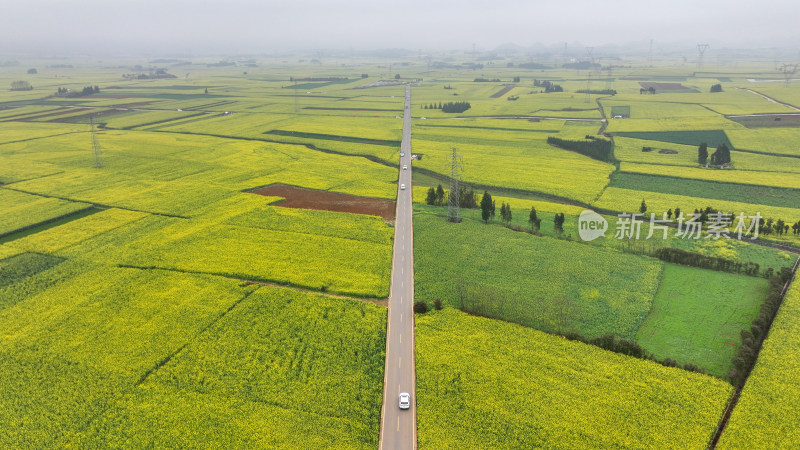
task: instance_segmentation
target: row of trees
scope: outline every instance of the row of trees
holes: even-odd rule
[[[728,378],[734,386],[741,388],[746,380],[756,360],[758,353],[781,304],[783,299],[783,288],[792,276],[791,268],[785,267],[777,274],[770,278],[770,289],[766,299],[760,308],[759,314],[748,329],[742,330],[740,334],[742,340],[742,344],[733,360],[733,367],[728,374]]]
[[[564,149],[574,151],[597,160],[605,162],[611,162],[612,158],[612,151],[613,145],[610,140],[603,139],[592,136],[587,136],[588,139],[583,141],[575,140],[568,140],[551,136],[546,139],[548,144]]]
[[[480,205],[482,212],[482,220],[487,223],[495,216],[495,202],[486,190],[481,199]],[[541,221],[534,206],[532,206],[529,215],[528,222],[531,228],[531,232],[536,232],[540,231]],[[502,221],[508,225],[512,220],[513,216],[510,204],[502,202],[500,212]],[[554,217],[554,230],[561,235],[564,231],[565,213],[556,213]]]
[[[702,373],[707,373],[706,370],[690,363],[682,365],[678,364],[677,361],[667,358],[663,360],[659,360],[652,354],[635,342],[609,334],[603,335],[595,338],[589,339],[577,333],[567,333],[563,335],[567,339],[580,341],[589,344],[594,345],[607,350],[642,359],[653,361],[668,367],[680,367],[685,370]]]
[[[563,86],[555,84],[550,81],[546,80],[541,81],[535,78],[533,85],[536,87],[544,87],[546,93],[555,92],[563,92]]]
[[[447,102],[445,103],[439,102],[439,105],[431,104],[426,107],[422,107],[425,109],[439,109],[446,113],[461,113],[471,108],[471,104],[467,101],[461,101],[457,102]]]
[[[758,276],[760,272],[760,268],[759,264],[752,262],[741,262],[719,257],[714,257],[675,248],[664,247],[656,250],[655,256],[666,262],[720,271],[735,273],[742,273],[753,276]]]
[[[14,91],[24,91],[33,90],[33,86],[27,81],[21,80],[17,80],[19,81],[15,81],[11,82],[11,90]]]
[[[436,188],[430,187],[426,196],[426,204],[436,206],[441,206],[447,204],[449,201],[449,193],[443,189],[442,185],[440,183]],[[459,187],[459,206],[462,208],[471,209],[475,209],[478,207],[477,196],[473,188],[463,185]]]
[[[771,218],[759,218],[759,222],[755,225],[754,229],[757,229],[759,234],[767,235],[774,234],[781,236],[790,232],[795,235],[800,235],[800,220],[791,225],[789,222],[782,219],[774,220]],[[713,221],[710,215],[719,213],[721,212],[709,206],[702,208],[695,208],[693,214],[699,216],[694,222],[708,223]],[[666,212],[667,219],[671,220],[674,216],[676,220],[681,216],[682,212],[679,207],[674,210],[670,209]],[[731,225],[736,225],[735,221],[738,216],[732,212],[724,213],[731,222]],[[646,201],[643,199],[638,212],[644,214],[647,210]],[[683,218],[688,220],[688,216]]]
[[[698,160],[699,164],[706,166],[710,165],[721,166],[731,163],[731,159],[730,150],[725,143],[719,144],[716,150],[709,159],[708,148],[707,144],[704,142],[698,146]]]
[[[576,91],[576,93],[590,94],[605,95],[612,95],[612,96],[617,94],[617,91],[613,89],[602,89],[598,90],[592,89],[581,89]]]
[[[78,97],[92,95],[100,92],[99,86],[88,86],[79,91],[77,91],[66,88],[59,87],[57,90],[56,96],[63,97]]]

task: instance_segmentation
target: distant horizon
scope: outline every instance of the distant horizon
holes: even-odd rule
[[[588,58],[588,48],[592,49],[591,55],[595,58],[648,56],[651,52],[649,42],[608,43],[603,45],[589,46],[581,42],[563,42],[537,43],[526,45],[510,42],[489,48],[480,45],[437,49],[417,49],[399,46],[352,47],[314,46],[291,48],[269,48],[244,50],[224,49],[175,49],[163,48],[159,50],[142,48],[90,49],[75,48],[59,50],[38,49],[34,48],[9,52],[0,50],[0,61],[17,58],[28,59],[72,59],[85,57],[96,58],[144,58],[148,59],[169,58],[200,58],[223,57],[235,58],[254,57],[318,56],[323,57],[377,57],[381,58],[438,57],[457,54],[468,55],[473,54],[481,56],[496,55],[539,58],[568,57],[580,60]],[[797,47],[771,46],[735,46],[717,42],[708,46],[706,58],[725,57],[732,55],[758,57],[778,57],[800,61],[800,51]],[[673,57],[684,56],[690,59],[697,57],[697,43],[680,42],[662,43],[653,41],[652,56]]]
[[[376,0],[298,0],[291,3],[270,1],[234,0],[224,3],[177,0],[150,0],[111,4],[97,0],[77,0],[70,2],[51,0],[31,0],[4,5],[4,13],[0,18],[0,39],[7,44],[0,49],[0,54],[73,55],[263,54],[268,53],[325,51],[358,52],[397,48],[426,53],[448,51],[490,51],[510,44],[525,49],[560,49],[566,41],[569,49],[576,43],[580,48],[575,55],[582,55],[586,46],[602,49],[624,47],[647,53],[652,39],[654,52],[680,51],[691,52],[698,43],[709,43],[712,51],[726,49],[785,49],[788,54],[800,47],[800,36],[795,31],[795,18],[800,16],[800,5],[786,0],[762,0],[753,10],[744,10],[721,0],[675,0],[668,5],[646,6],[632,0],[619,0],[603,3],[587,0],[569,0],[557,3],[536,4],[507,0],[496,0],[489,5],[473,0],[442,0],[438,1],[406,0],[400,3]]]

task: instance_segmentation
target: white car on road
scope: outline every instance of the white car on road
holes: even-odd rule
[[[407,170],[407,165],[403,165],[403,170]]]
[[[404,392],[399,395],[399,408],[402,409],[409,409],[410,405],[410,394],[405,392]]]
[[[401,184],[400,187],[401,190],[405,190],[405,184]]]

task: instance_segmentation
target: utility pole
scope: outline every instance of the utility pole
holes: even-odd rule
[[[450,178],[450,188],[448,202],[448,221],[456,223],[461,223],[460,210],[460,189],[459,184],[460,172],[463,170],[462,159],[457,153],[457,148],[453,147],[452,150],[451,171]]]
[[[101,156],[101,152],[97,138],[97,131],[95,127],[94,119],[94,115],[90,115],[90,127],[92,144],[94,159],[94,168],[102,168],[103,164]]]

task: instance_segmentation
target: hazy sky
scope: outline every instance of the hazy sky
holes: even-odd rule
[[[471,49],[473,43],[485,50],[510,42],[525,46],[537,43],[580,42],[587,45],[646,43],[652,38],[658,43],[683,42],[691,46],[700,41],[720,45],[755,47],[770,46],[796,47],[800,42],[796,21],[800,16],[800,3],[792,0],[724,1],[720,0],[671,0],[656,3],[636,0],[565,0],[559,1],[459,0],[350,0],[220,1],[198,0],[27,0],[4,2],[0,16],[0,55],[38,49],[48,55],[70,50],[76,52],[162,53],[179,52],[267,53],[287,49],[341,48],[345,49],[405,48],[414,50]]]

